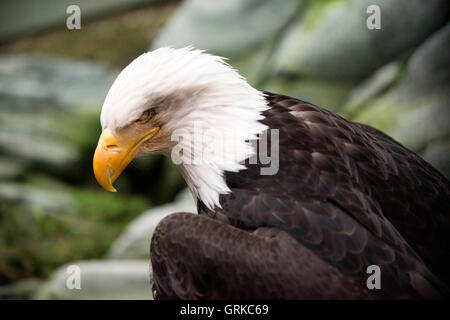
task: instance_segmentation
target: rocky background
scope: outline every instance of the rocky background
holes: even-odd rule
[[[5,1],[0,4],[0,298],[77,299],[115,298],[150,299],[148,250],[152,232],[160,218],[174,211],[195,211],[195,205],[176,169],[167,159],[156,156],[136,161],[117,182],[118,194],[110,194],[97,187],[91,168],[92,156],[100,130],[99,113],[106,92],[120,69],[145,50],[167,45],[178,47],[191,45],[225,57],[257,88],[298,97],[336,112],[349,119],[369,124],[382,130],[425,158],[445,175],[450,178],[450,23],[450,3],[446,0],[246,0],[194,0],[178,1],[150,0],[139,2],[132,0],[98,1],[94,6],[88,1],[78,1],[82,14],[82,30],[69,31],[65,27],[65,9],[70,1],[44,0],[37,9],[28,1]],[[373,3],[381,7],[381,30],[370,30],[366,27],[367,7]],[[69,290],[66,286],[68,265],[78,265],[82,272],[81,290]]]

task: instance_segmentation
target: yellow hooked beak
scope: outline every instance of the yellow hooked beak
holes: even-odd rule
[[[142,144],[150,139],[159,131],[159,127],[154,127],[141,137],[128,139],[114,135],[107,127],[102,133],[99,139],[93,160],[93,168],[95,176],[99,184],[105,189],[111,192],[116,192],[116,189],[112,185],[126,167],[134,158],[139,148]]]

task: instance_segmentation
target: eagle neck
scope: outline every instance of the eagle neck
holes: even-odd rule
[[[259,136],[268,127],[260,121],[265,117],[261,114],[269,108],[264,94],[246,84],[247,95],[240,93],[236,96],[227,93],[223,98],[215,94],[215,99],[197,99],[196,104],[202,106],[189,114],[182,126],[184,133],[180,134],[183,139],[176,139],[176,144],[172,149],[171,155],[172,159],[178,167],[195,199],[199,199],[208,209],[213,210],[217,207],[221,209],[220,195],[230,193],[230,189],[225,180],[225,172],[238,172],[246,169],[245,161],[257,152],[251,142],[257,140]]]

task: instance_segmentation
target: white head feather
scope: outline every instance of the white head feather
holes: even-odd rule
[[[130,124],[149,108],[154,107],[165,129],[166,135],[160,139],[158,147],[147,151],[160,153],[170,156],[174,147],[180,141],[172,141],[171,137],[176,131],[184,132],[193,137],[196,126],[200,123],[204,131],[208,131],[207,138],[201,142],[204,153],[201,162],[179,163],[180,170],[193,194],[200,199],[212,210],[215,206],[220,207],[219,195],[230,192],[223,176],[224,171],[237,171],[245,169],[244,160],[254,153],[253,146],[247,141],[256,139],[258,134],[265,130],[266,126],[259,122],[263,117],[260,113],[269,108],[262,92],[253,88],[231,67],[220,57],[187,47],[182,49],[162,48],[141,55],[126,67],[118,76],[107,95],[101,113],[101,123],[103,128],[107,127],[113,132]],[[221,157],[213,156],[215,146],[229,144],[232,138],[233,148],[226,148]],[[190,139],[183,136],[181,143],[188,150],[194,142]]]

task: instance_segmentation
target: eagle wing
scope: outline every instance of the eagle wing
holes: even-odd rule
[[[188,213],[175,213],[163,219],[154,233],[151,244],[154,298],[159,299],[334,299],[371,299],[375,298],[354,279],[343,274],[336,268],[322,260],[283,231],[269,228],[260,228],[251,232],[243,230],[209,217]]]
[[[247,169],[236,173],[226,172],[226,180],[231,192],[220,196],[221,208],[210,211],[199,201],[199,215],[181,213],[170,216],[161,222],[152,239],[151,252],[155,290],[159,298],[397,298],[434,297],[440,293],[447,294],[447,290],[441,279],[448,283],[446,276],[450,252],[449,230],[450,194],[449,182],[438,172],[419,157],[382,133],[370,127],[348,121],[330,112],[304,101],[281,95],[265,93],[270,107],[262,121],[271,129],[279,129],[279,171],[274,175],[261,175],[262,164],[247,164]],[[369,291],[366,286],[367,268],[372,264],[381,268],[382,289]]]
[[[378,265],[382,268],[384,289],[397,296],[413,287],[417,290],[425,281],[445,292],[436,276],[448,283],[447,272],[450,259],[449,234],[450,194],[449,182],[436,170],[418,156],[376,129],[348,121],[328,111],[309,103],[286,96],[267,93],[267,99],[271,108],[266,113],[263,122],[271,129],[279,129],[279,171],[274,175],[261,175],[261,165],[247,165],[247,170],[236,173],[228,172],[226,176],[231,193],[221,197],[222,208],[213,213],[202,207],[201,213],[224,217],[236,226],[246,229],[253,229],[263,226],[284,230],[300,243],[346,274],[366,279],[368,265]]]

